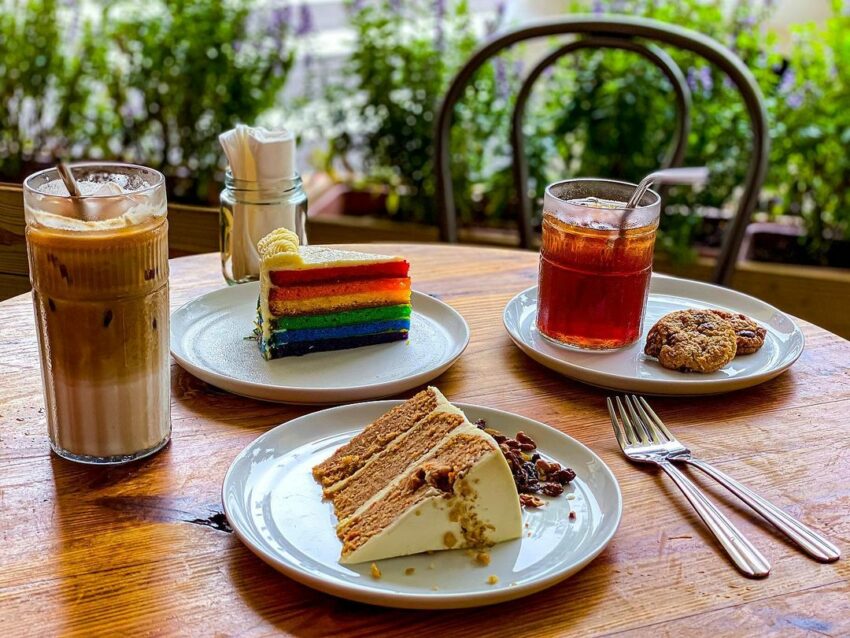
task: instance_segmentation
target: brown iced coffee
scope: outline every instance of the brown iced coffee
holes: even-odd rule
[[[84,196],[70,198],[55,168],[33,175],[25,183],[26,233],[45,394],[45,409],[51,444],[57,455],[76,461],[95,463],[122,463],[152,454],[168,442],[170,435],[169,321],[166,200],[162,175],[148,168],[117,164],[75,165],[72,169]]]

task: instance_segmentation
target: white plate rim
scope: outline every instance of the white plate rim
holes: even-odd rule
[[[331,405],[347,401],[382,397],[403,392],[434,379],[454,365],[469,345],[471,333],[468,323],[460,312],[437,297],[414,289],[411,293],[411,305],[431,303],[453,316],[463,327],[463,334],[453,352],[437,366],[426,371],[378,383],[353,386],[326,388],[273,385],[252,382],[227,374],[216,372],[200,366],[180,354],[175,346],[174,331],[170,330],[170,352],[175,361],[190,374],[224,391],[251,399],[295,405]],[[189,307],[212,296],[225,294],[236,287],[227,286],[206,293],[186,302],[172,312],[169,319],[172,323],[177,314],[188,311]],[[283,398],[283,395],[317,396],[332,395],[314,400]],[[228,387],[222,385],[223,379]]]
[[[680,282],[718,290],[725,294],[732,294],[764,307],[784,317],[794,328],[793,333],[799,337],[799,347],[788,357],[784,357],[780,366],[746,376],[721,379],[685,378],[678,380],[642,379],[605,372],[550,355],[529,345],[512,326],[508,317],[509,309],[518,302],[519,298],[537,289],[537,285],[530,286],[514,295],[505,306],[502,313],[502,323],[511,340],[525,354],[535,361],[561,375],[588,385],[608,390],[624,391],[622,380],[631,381],[641,385],[641,389],[625,388],[625,391],[638,391],[646,394],[662,396],[696,396],[725,393],[752,387],[770,380],[787,370],[799,359],[805,348],[805,335],[795,319],[767,302],[742,292],[709,283],[652,272],[652,278]],[[597,383],[565,372],[562,368],[579,371],[609,383]]]
[[[584,556],[541,579],[515,587],[504,587],[474,594],[429,592],[420,594],[376,590],[364,585],[343,583],[331,577],[310,573],[291,565],[255,543],[234,524],[234,517],[228,509],[227,488],[238,463],[267,438],[271,438],[275,432],[287,427],[297,427],[297,422],[320,413],[344,411],[353,405],[360,406],[367,404],[390,409],[404,402],[401,400],[380,400],[335,406],[304,415],[278,425],[257,437],[235,456],[222,481],[221,498],[225,515],[233,532],[248,549],[270,566],[301,584],[325,593],[356,602],[403,609],[457,609],[491,605],[527,596],[548,588],[580,571],[601,554],[610,543],[622,523],[623,507],[622,491],[616,476],[602,458],[586,445],[559,430],[534,419],[496,408],[460,402],[453,402],[461,411],[481,409],[512,418],[518,418],[549,430],[568,445],[576,446],[598,463],[613,486],[616,499],[616,509],[613,520],[602,539]]]

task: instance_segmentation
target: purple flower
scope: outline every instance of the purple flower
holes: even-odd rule
[[[687,84],[691,92],[696,92],[698,87],[697,83],[696,74],[694,69],[695,68],[691,67],[687,70],[686,77]]]
[[[435,45],[437,50],[440,51],[443,49],[444,41],[444,23],[446,11],[446,5],[445,0],[435,0],[434,4],[435,20]]]
[[[392,11],[398,13],[401,9],[401,0],[389,0],[389,6]]]
[[[713,79],[712,75],[711,70],[708,66],[705,66],[700,68],[698,72],[698,78],[702,86],[706,93],[710,93],[713,88]]]
[[[364,9],[365,5],[365,0],[354,0],[351,5],[352,12],[358,13]]]
[[[303,36],[311,33],[314,29],[312,12],[307,4],[302,4],[299,9],[299,23],[296,31],[296,35]]]
[[[783,72],[778,88],[779,93],[784,94],[790,93],[796,87],[796,75],[793,69],[789,67]]]
[[[495,78],[495,82],[496,94],[502,99],[507,100],[510,93],[510,89],[508,85],[507,70],[504,61],[501,57],[494,58]]]
[[[786,101],[787,106],[792,109],[795,110],[801,107],[804,100],[802,92],[796,91],[787,96]]]
[[[269,22],[269,30],[274,33],[278,33],[287,27],[291,20],[291,6],[287,4],[286,5],[280,6],[272,10]]]
[[[592,12],[597,15],[601,14],[605,12],[605,3],[601,0],[594,0],[592,6]]]

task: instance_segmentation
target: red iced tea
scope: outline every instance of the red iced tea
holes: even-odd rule
[[[645,225],[621,229],[618,224],[588,218],[564,220],[563,215],[544,210],[543,239],[539,274],[538,329],[549,338],[565,345],[589,349],[616,349],[639,340],[651,272],[657,218]]]

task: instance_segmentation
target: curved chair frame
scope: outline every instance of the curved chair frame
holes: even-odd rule
[[[676,101],[677,127],[667,155],[662,163],[663,168],[681,166],[686,151],[690,125],[691,94],[684,76],[678,66],[666,52],[652,44],[646,46],[631,39],[589,36],[566,44],[541,60],[526,76],[517,95],[513,113],[511,133],[513,179],[518,192],[520,210],[519,229],[521,248],[532,248],[532,212],[533,200],[521,185],[528,184],[528,172],[522,128],[526,105],[534,85],[541,75],[561,58],[571,53],[584,49],[597,49],[601,48],[627,50],[636,53],[653,63],[667,78],[674,90]]]
[[[739,91],[749,115],[753,134],[753,150],[737,212],[725,235],[714,277],[717,283],[729,285],[739,248],[766,173],[769,148],[766,111],[761,93],[750,71],[731,51],[711,38],[691,30],[649,19],[625,17],[572,16],[568,18],[536,22],[495,36],[483,44],[455,76],[442,102],[436,124],[435,156],[436,192],[440,216],[440,239],[449,242],[457,242],[457,221],[450,172],[450,151],[449,136],[454,107],[474,73],[495,54],[520,42],[545,37],[565,35],[618,38],[627,40],[639,38],[693,52],[722,70]],[[523,183],[514,184],[522,199],[527,199]],[[524,157],[519,156],[520,163],[525,164]]]

